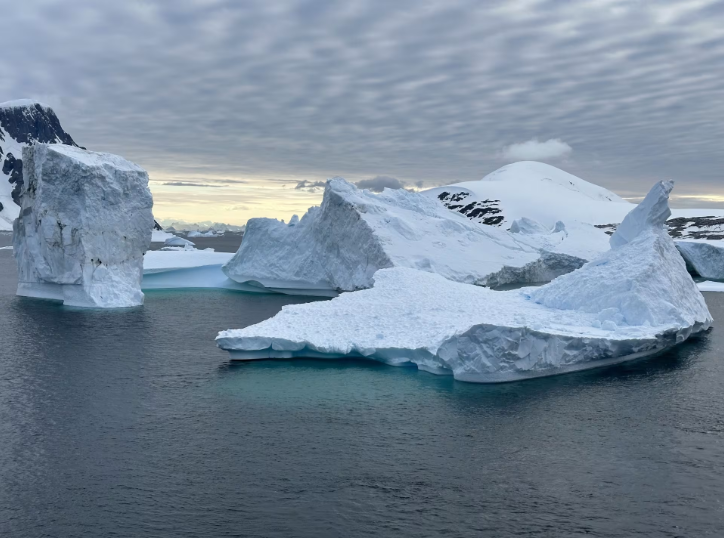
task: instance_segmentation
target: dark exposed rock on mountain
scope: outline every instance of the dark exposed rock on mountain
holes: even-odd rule
[[[19,205],[19,198],[23,182],[22,148],[33,143],[63,144],[78,147],[72,137],[63,129],[57,116],[51,108],[31,100],[20,100],[0,104],[0,220],[0,229],[6,228],[8,222],[12,222],[17,213],[17,208],[10,208],[13,203]]]
[[[449,209],[460,213],[466,216],[471,220],[487,225],[499,226],[504,219],[503,216],[497,214],[501,213],[500,205],[500,200],[489,200],[475,201],[468,203],[465,199],[472,195],[468,192],[463,192],[451,193],[446,191],[437,195],[437,198]]]

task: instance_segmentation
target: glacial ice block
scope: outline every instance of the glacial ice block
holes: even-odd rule
[[[70,306],[111,308],[141,305],[144,297],[141,288],[144,252],[149,248],[153,225],[152,198],[148,185],[148,175],[142,168],[116,155],[97,153],[63,145],[36,144],[23,149],[24,175],[20,215],[14,224],[13,245],[18,268],[18,295],[61,300]]]
[[[243,241],[237,253],[223,269],[232,280],[275,291],[319,295],[370,288],[375,272],[382,268],[405,267],[436,273],[454,281],[480,285],[499,285],[548,281],[557,276],[581,266],[586,261],[564,253],[552,252],[544,256],[531,239],[470,221],[462,215],[448,210],[436,200],[418,193],[387,189],[381,195],[358,189],[339,177],[328,181],[321,206],[312,208],[299,220],[293,219],[288,225],[273,219],[252,219],[248,222]]]
[[[716,280],[724,280],[724,242],[718,241],[697,241],[690,240],[686,241],[677,241],[676,246],[692,272],[704,278]]]
[[[657,184],[640,207],[652,209],[650,214],[634,215],[635,222],[628,222],[626,241],[614,240],[616,247],[575,271],[541,287],[502,292],[453,282],[436,275],[407,268],[389,268],[376,272],[374,288],[341,295],[332,301],[286,306],[276,317],[243,329],[220,332],[216,343],[238,360],[303,357],[365,357],[391,364],[413,363],[421,369],[435,373],[454,375],[456,379],[474,382],[497,382],[551,375],[612,364],[653,354],[686,340],[691,335],[708,329],[713,321],[702,296],[686,270],[684,263],[655,213],[668,198],[670,184]]]

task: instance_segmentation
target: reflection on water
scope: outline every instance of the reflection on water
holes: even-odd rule
[[[442,536],[717,536],[724,525],[720,494],[724,489],[724,370],[718,329],[654,359],[599,370],[500,385],[473,385],[404,368],[363,361],[293,360],[233,364],[212,342],[218,330],[245,326],[273,315],[285,304],[305,301],[301,298],[220,291],[149,292],[143,308],[114,311],[73,310],[54,303],[16,298],[11,250],[0,252],[0,536]],[[715,319],[724,319],[722,294],[707,295]]]

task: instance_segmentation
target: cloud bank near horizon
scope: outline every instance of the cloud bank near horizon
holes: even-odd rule
[[[386,174],[410,186],[420,180],[425,186],[479,178],[513,158],[534,155],[533,140],[546,159],[558,158],[550,140],[569,146],[564,169],[624,195],[639,196],[657,179],[673,178],[681,196],[722,197],[724,118],[724,4],[711,0],[645,2],[606,0],[585,3],[549,0],[479,2],[474,0],[384,1],[267,0],[180,0],[176,2],[88,0],[44,0],[40,2],[16,2],[3,12],[3,37],[18,53],[1,57],[0,101],[30,96],[54,106],[66,128],[79,143],[95,150],[116,152],[148,168],[154,179],[183,182],[195,177],[247,180],[224,189],[164,187],[156,182],[153,190],[162,209],[181,196],[198,196],[200,211],[210,211],[205,202],[225,195],[226,205],[244,205],[257,187],[266,200],[255,200],[259,213],[299,212],[320,196],[294,187],[302,179],[314,183],[339,174],[354,182]],[[245,212],[236,210],[229,217],[246,219]]]

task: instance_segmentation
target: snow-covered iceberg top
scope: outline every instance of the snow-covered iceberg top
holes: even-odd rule
[[[251,283],[271,290],[326,295],[331,291],[338,292],[369,288],[373,283],[372,277],[380,268],[405,267],[436,273],[454,281],[480,285],[500,285],[515,282],[543,282],[579,267],[585,261],[568,255],[552,253],[544,257],[532,240],[498,229],[472,222],[463,216],[448,210],[433,199],[418,193],[387,189],[379,195],[360,189],[340,178],[335,178],[327,182],[321,207],[312,207],[300,220],[294,219],[288,224],[272,219],[251,219],[248,223],[243,241],[237,253],[224,269],[229,278],[241,283]]]
[[[115,155],[91,152],[75,147],[57,144],[36,144],[23,149],[24,181],[21,197],[21,213],[14,224],[13,245],[18,267],[18,295],[61,300],[67,305],[105,308],[134,306],[144,303],[141,288],[143,256],[150,244],[153,221],[151,210],[153,204],[146,172],[139,166]]]
[[[392,364],[414,363],[423,370],[454,375],[456,379],[477,382],[496,382],[550,375],[606,365],[652,354],[685,340],[692,334],[708,329],[713,322],[704,300],[690,276],[671,239],[664,233],[660,207],[671,189],[670,183],[659,183],[639,207],[643,209],[626,223],[627,236],[613,239],[614,248],[578,270],[541,287],[499,292],[450,281],[440,276],[407,268],[384,269],[376,272],[374,288],[343,295],[329,302],[287,306],[277,316],[254,326],[220,332],[216,342],[236,359],[311,357],[366,357]]]

